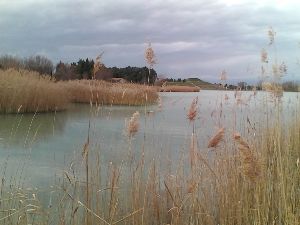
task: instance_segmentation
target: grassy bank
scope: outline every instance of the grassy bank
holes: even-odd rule
[[[172,81],[174,82],[166,82],[165,85],[168,86],[181,86],[196,87],[200,88],[202,90],[222,90],[222,89],[219,85],[215,84],[214,84],[200,80],[197,79],[193,80],[189,80],[189,79],[184,82]]]
[[[100,105],[142,105],[155,103],[158,98],[156,90],[150,87],[136,84],[113,84],[108,82],[92,80],[86,80],[62,82],[56,82],[49,76],[42,76],[35,72],[23,70],[8,69],[10,70],[0,70],[0,113],[46,112],[66,110],[69,103],[73,102],[78,103],[96,103]]]

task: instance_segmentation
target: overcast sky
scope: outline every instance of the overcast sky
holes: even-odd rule
[[[262,48],[266,48],[272,55],[277,55],[278,61],[284,61],[288,67],[287,79],[299,79],[300,65],[296,63],[300,57],[300,1],[295,0],[162,0],[0,0],[0,54],[11,54],[23,57],[38,54],[45,55],[55,63],[60,61],[69,62],[78,61],[79,58],[94,58],[104,50],[103,61],[107,66],[145,66],[144,54],[146,43],[150,39],[157,58],[158,64],[154,66],[157,73],[166,77],[198,77],[205,80],[216,81],[224,68],[227,72],[230,81],[243,80],[257,80],[260,74],[260,53]],[[271,25],[276,32],[275,42],[276,46],[276,54],[273,48],[268,47],[268,40],[267,31]]]

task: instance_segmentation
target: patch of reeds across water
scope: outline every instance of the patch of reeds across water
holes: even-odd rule
[[[57,111],[65,109],[69,100],[68,99],[68,94],[62,85],[56,83],[52,80],[50,76],[46,76],[40,75],[36,72],[26,71],[28,70],[21,70],[10,69],[6,70],[0,70],[0,113],[33,112],[40,112]]]
[[[158,99],[158,94],[155,88],[149,86],[137,84],[127,83],[124,84],[120,83],[112,83],[103,81],[95,80],[74,80],[65,82],[64,84],[71,97],[71,102],[82,103],[96,103],[99,105],[130,105],[132,106],[137,105],[141,105],[154,104]]]
[[[152,87],[143,85],[127,83],[126,84],[105,82],[106,81],[90,80],[79,80],[55,82],[50,76],[45,75],[41,75],[36,72],[25,70],[7,69],[9,70],[0,70],[0,113],[17,113],[40,112],[46,112],[59,111],[67,109],[69,103],[96,103],[100,105],[143,105],[156,103],[158,96],[157,90]]]

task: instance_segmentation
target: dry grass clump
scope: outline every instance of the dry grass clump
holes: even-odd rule
[[[199,87],[185,86],[169,85],[168,86],[164,86],[160,88],[160,92],[199,92],[200,90],[200,88]]]
[[[53,81],[50,76],[40,76],[37,72],[33,72],[24,70],[7,69],[9,70],[0,70],[0,113],[35,112],[42,112],[57,111],[65,109],[67,105],[68,101],[68,94],[62,85]]]
[[[72,102],[81,103],[96,103],[102,105],[141,105],[152,104],[156,102],[158,98],[158,95],[155,89],[151,87],[143,85],[126,83],[127,84],[104,82],[106,81],[90,80],[76,80],[74,81],[70,81],[64,82],[65,87],[69,93],[71,97]]]

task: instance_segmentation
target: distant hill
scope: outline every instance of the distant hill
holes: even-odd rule
[[[202,80],[198,78],[188,78],[181,81],[168,81],[167,80],[166,85],[171,85],[188,86],[193,86],[200,87],[200,89],[205,90],[211,90],[222,89],[218,86],[220,85],[210,83]]]

